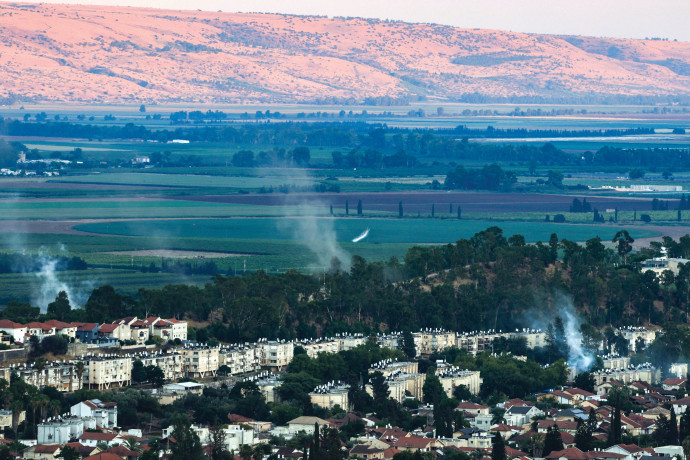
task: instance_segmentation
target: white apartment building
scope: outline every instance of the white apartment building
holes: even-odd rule
[[[139,359],[144,366],[158,366],[163,372],[165,380],[176,380],[185,376],[185,357],[180,353],[175,352],[169,353],[156,352],[154,353],[144,353],[137,355],[135,359]]]
[[[114,355],[100,355],[84,358],[85,366],[83,377],[83,384],[88,387],[101,390],[124,386],[131,384],[131,371],[133,361],[131,357],[127,357]]]
[[[215,376],[219,366],[219,348],[199,347],[193,348],[185,348],[180,350],[184,360],[185,372],[188,377],[203,378],[209,376]]]
[[[453,366],[441,366],[435,371],[448,397],[453,397],[453,390],[463,384],[471,393],[475,395],[479,394],[482,381],[479,371],[464,370]]]
[[[456,336],[454,332],[447,331],[440,329],[428,329],[413,333],[414,342],[418,355],[429,355],[456,346]]]
[[[261,367],[273,371],[277,371],[284,370],[292,360],[294,353],[294,346],[292,342],[278,341],[263,341],[258,344],[261,351]]]
[[[225,448],[230,452],[238,452],[242,445],[252,446],[259,443],[259,439],[254,436],[254,430],[245,430],[239,425],[229,425],[223,429],[225,436]],[[191,427],[198,436],[202,445],[207,445],[211,443],[212,439],[209,428],[192,425]],[[172,436],[174,429],[173,425],[163,429],[163,436],[168,437]]]

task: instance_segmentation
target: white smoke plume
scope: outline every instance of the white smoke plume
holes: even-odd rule
[[[278,227],[287,228],[292,234],[294,240],[303,244],[317,257],[317,265],[309,268],[322,270],[331,266],[333,259],[337,259],[342,270],[349,271],[351,264],[351,257],[339,244],[335,227],[335,219],[327,216],[328,204],[317,197],[315,193],[304,194],[299,193],[285,195],[286,218],[278,219]],[[305,170],[299,169],[290,169],[290,180],[303,186],[315,183]]]
[[[45,248],[41,248],[39,254],[40,266],[40,270],[32,274],[35,280],[31,301],[32,305],[38,306],[42,312],[46,312],[49,303],[53,302],[62,290],[66,293],[72,309],[83,307],[95,285],[93,280],[78,283],[70,279],[57,269],[58,259],[46,254]],[[58,247],[61,253],[68,254],[68,250],[61,243]]]
[[[364,232],[352,240],[353,243],[356,243],[366,238],[368,235],[370,231],[370,230],[368,227]]]
[[[537,303],[544,306],[543,308],[530,311],[525,318],[527,324],[532,328],[544,331],[548,329],[549,325],[554,323],[557,316],[561,318],[563,322],[565,339],[567,350],[561,350],[567,353],[569,366],[575,368],[579,372],[585,372],[590,369],[594,362],[595,358],[590,352],[583,347],[582,343],[583,339],[580,329],[582,322],[577,313],[573,304],[571,297],[558,292],[549,297],[545,296],[537,299]]]

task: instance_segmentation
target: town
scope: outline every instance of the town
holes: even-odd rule
[[[254,343],[210,345],[187,339],[187,321],[156,317],[124,318],[108,323],[67,323],[55,320],[22,324],[0,319],[0,331],[7,349],[0,351],[0,394],[11,391],[17,382],[48,394],[88,395],[95,390],[105,397],[77,400],[64,410],[56,400],[22,406],[8,394],[0,414],[5,452],[12,458],[85,458],[92,459],[175,458],[193,445],[176,445],[183,429],[198,438],[197,454],[217,458],[235,453],[242,458],[305,458],[335,435],[334,456],[308,458],[406,458],[399,455],[432,455],[445,458],[498,458],[519,458],[635,460],[668,457],[686,458],[684,435],[690,434],[690,397],[686,397],[687,363],[674,363],[666,370],[645,363],[634,365],[630,356],[607,355],[602,342],[596,371],[568,367],[562,385],[519,398],[482,393],[484,377],[480,371],[459,367],[446,360],[444,352],[463,353],[469,357],[498,356],[495,347],[507,341],[523,344],[528,351],[548,347],[553,331],[536,330],[455,332],[438,329],[373,335],[343,334],[319,339],[290,341],[261,339]],[[267,420],[236,413],[224,413],[224,420],[214,424],[183,422],[162,426],[123,415],[133,409],[117,403],[117,394],[132,388],[164,407],[221,391],[230,394],[239,388],[239,398],[255,398],[274,407]],[[343,381],[310,379],[290,368],[300,361],[318,359],[370,348],[387,358],[369,363],[367,383],[360,374],[359,390]],[[626,327],[615,331],[617,346],[633,351],[651,346],[663,330]],[[295,417],[283,416],[281,424],[274,415],[301,377],[311,410]],[[390,401],[418,422],[407,429],[387,423],[381,399]],[[66,353],[54,360],[31,351],[56,337],[69,339]],[[359,391],[373,399],[375,411],[362,413]],[[500,351],[501,358],[525,362],[527,357]],[[253,406],[243,414],[258,413]]]

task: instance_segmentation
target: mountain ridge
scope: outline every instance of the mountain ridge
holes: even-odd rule
[[[16,3],[0,3],[0,96],[5,102],[182,103],[361,103],[396,104],[422,99],[444,101],[479,102],[509,101],[536,102],[580,102],[690,99],[690,43],[663,41],[531,34],[357,18],[333,18],[271,14],[165,10],[145,8]]]

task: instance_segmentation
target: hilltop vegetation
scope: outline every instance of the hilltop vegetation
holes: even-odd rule
[[[429,327],[461,331],[501,329],[530,326],[538,316],[567,307],[570,296],[575,309],[592,325],[601,327],[607,324],[618,325],[662,324],[667,321],[685,322],[690,296],[690,265],[682,267],[678,277],[667,271],[660,279],[639,270],[639,261],[658,253],[660,246],[656,244],[639,254],[630,257],[625,231],[616,236],[618,251],[607,248],[598,237],[588,240],[584,246],[553,236],[547,243],[527,244],[521,234],[505,238],[501,229],[493,226],[455,244],[410,248],[403,264],[394,258],[386,262],[368,263],[359,256],[353,257],[351,269],[345,273],[335,259],[328,273],[313,276],[292,271],[274,277],[261,271],[241,276],[217,276],[205,286],[171,285],[161,289],[143,289],[135,296],[120,295],[110,285],[94,289],[84,309],[71,310],[60,320],[85,321],[107,321],[126,316],[140,316],[149,310],[166,317],[187,317],[207,326],[196,331],[197,340],[215,339],[226,342],[250,341],[259,338],[305,338],[341,332],[369,332],[381,330],[413,330]],[[678,243],[666,237],[664,242],[674,256],[690,256],[690,237],[685,236]],[[24,321],[46,317],[26,318],[25,308],[8,308],[2,315],[12,320],[19,311]]]

